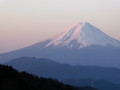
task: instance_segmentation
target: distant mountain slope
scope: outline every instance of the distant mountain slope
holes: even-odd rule
[[[55,78],[60,80],[69,79],[69,78],[74,79],[78,79],[89,78],[93,80],[99,80],[103,79],[111,82],[118,83],[120,84],[120,69],[110,67],[106,67],[90,66],[82,66],[80,65],[76,66],[72,66],[67,64],[63,64],[47,59],[40,58],[42,59],[31,57],[20,57],[22,58],[18,58],[11,61],[5,64],[12,66],[16,69],[20,71],[26,71],[33,74],[44,77]]]
[[[80,79],[82,80],[78,79],[76,80],[74,79],[69,79],[62,81],[66,84],[67,84],[80,87],[81,86],[91,86],[100,90],[120,90],[120,85],[118,84],[114,84],[110,82],[103,80],[99,80],[95,81],[90,79]]]
[[[61,83],[56,80],[41,78],[39,78],[36,76],[31,75],[25,72],[19,72],[15,70],[11,67],[0,65],[0,90],[97,90],[90,87],[79,87],[79,89],[76,88],[68,85],[65,85]]]
[[[64,47],[62,48],[45,48],[39,47],[35,46],[37,47],[29,47],[18,50],[11,52],[3,54],[0,55],[0,62],[3,63],[7,62],[15,58],[17,58],[25,56],[31,57],[32,55],[32,57],[45,58],[49,58],[54,60],[58,62],[64,63],[72,65],[85,65],[89,66],[94,65],[108,67],[119,67],[120,69],[120,48],[107,47],[97,46],[91,46],[83,48],[79,49],[81,50],[75,49],[69,49]]]
[[[108,67],[119,67],[120,69],[120,41],[116,40],[113,38],[109,36],[97,28],[92,25],[88,23],[76,23],[68,28],[64,31],[54,36],[43,41],[41,41],[28,47],[17,50],[10,52],[2,54],[0,54],[0,63],[5,63],[15,58],[23,57],[23,56],[43,58],[47,58],[52,59],[59,62],[72,65],[85,65],[89,66],[94,65]]]

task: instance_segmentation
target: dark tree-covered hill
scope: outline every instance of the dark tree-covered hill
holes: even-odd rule
[[[31,75],[25,72],[18,72],[18,71],[13,69],[12,67],[8,66],[0,65],[0,90],[79,90],[77,89],[82,90],[97,90],[90,87],[81,87],[77,88],[67,85],[65,85],[61,83],[56,80],[51,79],[49,78],[50,79],[40,78],[36,76],[32,75]]]

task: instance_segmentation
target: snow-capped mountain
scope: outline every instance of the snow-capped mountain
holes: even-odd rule
[[[120,69],[120,41],[116,40],[113,38],[107,35],[103,32],[97,28],[88,23],[75,23],[75,24],[64,30],[63,32],[59,33],[56,35],[43,41],[41,41],[28,47],[17,50],[10,52],[2,54],[0,54],[0,63],[4,63],[9,61],[15,58],[17,58],[25,56],[31,57],[46,58],[54,60],[58,62],[64,63],[72,65],[95,65],[102,66],[119,67]]]
[[[47,42],[45,41],[49,41],[43,46],[46,47],[52,46],[59,47],[66,46],[70,48],[75,48],[73,47],[80,49],[80,48],[92,45],[110,46],[119,47],[120,45],[120,41],[116,40],[113,38],[109,36],[97,28],[86,22],[82,23],[76,23],[66,29],[61,33],[58,34],[53,37],[46,40],[42,42],[38,43],[38,47],[41,43]]]

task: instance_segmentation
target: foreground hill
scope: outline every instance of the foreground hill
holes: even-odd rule
[[[11,61],[7,63],[6,64],[10,66],[12,66],[16,69],[20,71],[25,71],[29,73],[30,73],[43,77],[49,78],[53,78],[61,80],[68,79],[81,79],[88,78],[94,80],[102,80],[100,79],[106,80],[111,82],[120,84],[120,69],[115,68],[111,67],[106,67],[90,66],[82,66],[80,65],[76,66],[72,66],[67,64],[63,64],[47,59],[42,58],[28,57],[20,57],[22,58],[18,58]]]
[[[41,78],[39,78],[36,76],[31,75],[25,72],[19,72],[16,70],[15,70],[11,67],[0,65],[0,90],[97,90],[90,87],[79,87],[79,89],[76,88],[68,85],[65,85],[61,83],[56,80]]]

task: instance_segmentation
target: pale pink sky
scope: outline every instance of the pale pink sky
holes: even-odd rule
[[[102,30],[102,31],[115,38],[119,40],[120,40],[120,0],[0,0],[0,53],[6,52],[20,48],[25,47],[32,44],[47,38],[57,33],[62,31],[67,27],[77,22],[88,22]]]

